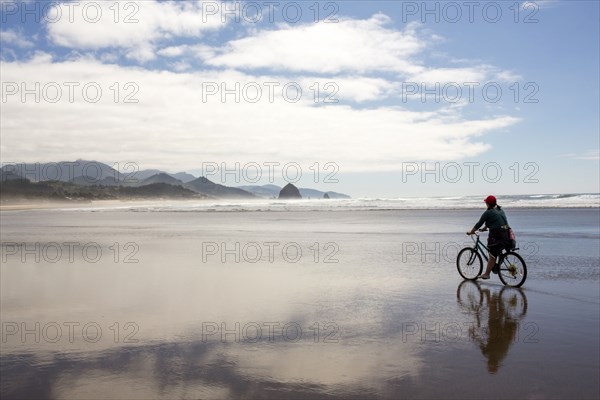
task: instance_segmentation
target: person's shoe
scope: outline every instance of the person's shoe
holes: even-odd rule
[[[492,272],[495,274],[498,274],[499,270],[499,265],[497,264],[492,268]]]
[[[480,275],[478,278],[481,279],[485,280],[490,279],[490,276],[485,274]]]

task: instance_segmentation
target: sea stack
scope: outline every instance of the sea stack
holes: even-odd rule
[[[279,199],[302,199],[302,197],[298,188],[294,185],[290,183],[289,183],[284,187],[282,188],[279,194]]]

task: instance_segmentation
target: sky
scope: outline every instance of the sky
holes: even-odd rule
[[[534,2],[290,1],[223,2],[219,1],[134,1],[18,2],[1,0],[1,71],[0,156],[2,163],[73,161],[79,159],[102,161],[124,172],[153,168],[173,172],[187,171],[230,186],[292,182],[299,186],[346,193],[356,197],[398,197],[492,194],[593,193],[600,192],[599,2],[546,0]]]

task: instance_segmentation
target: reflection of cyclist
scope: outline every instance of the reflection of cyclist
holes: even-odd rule
[[[516,337],[518,326],[517,321],[509,317],[505,306],[497,292],[490,295],[489,289],[484,289],[483,293],[487,301],[489,307],[488,322],[487,342],[481,340],[480,347],[482,354],[487,358],[488,370],[491,373],[496,373],[500,365],[501,361],[505,358],[512,343]]]
[[[491,271],[496,262],[496,258],[504,248],[509,248],[509,243],[508,222],[505,214],[501,207],[497,205],[496,198],[490,195],[483,201],[487,204],[487,209],[482,215],[480,219],[475,225],[471,231],[466,233],[471,235],[485,223],[485,227],[489,229],[488,244],[490,255],[485,273],[478,277],[482,279],[489,279]]]
[[[491,291],[487,288],[483,289],[478,282],[470,281],[462,281],[457,290],[457,298],[459,305],[475,317],[475,322],[469,329],[469,335],[478,345],[487,362],[487,368],[490,373],[496,373],[507,355],[511,345],[517,338],[519,321],[526,316],[527,306],[527,300],[524,292],[519,289],[512,289],[503,288],[499,291]]]

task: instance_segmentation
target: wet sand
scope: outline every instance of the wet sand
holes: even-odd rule
[[[26,210],[1,212],[2,251],[1,278],[2,335],[0,396],[4,398],[430,398],[500,398],[599,398],[600,262],[597,209],[539,209],[508,212],[530,271],[523,290],[504,288],[496,276],[483,283],[463,282],[453,264],[457,251],[469,241],[462,233],[477,220],[480,210],[348,212],[165,212]]]

